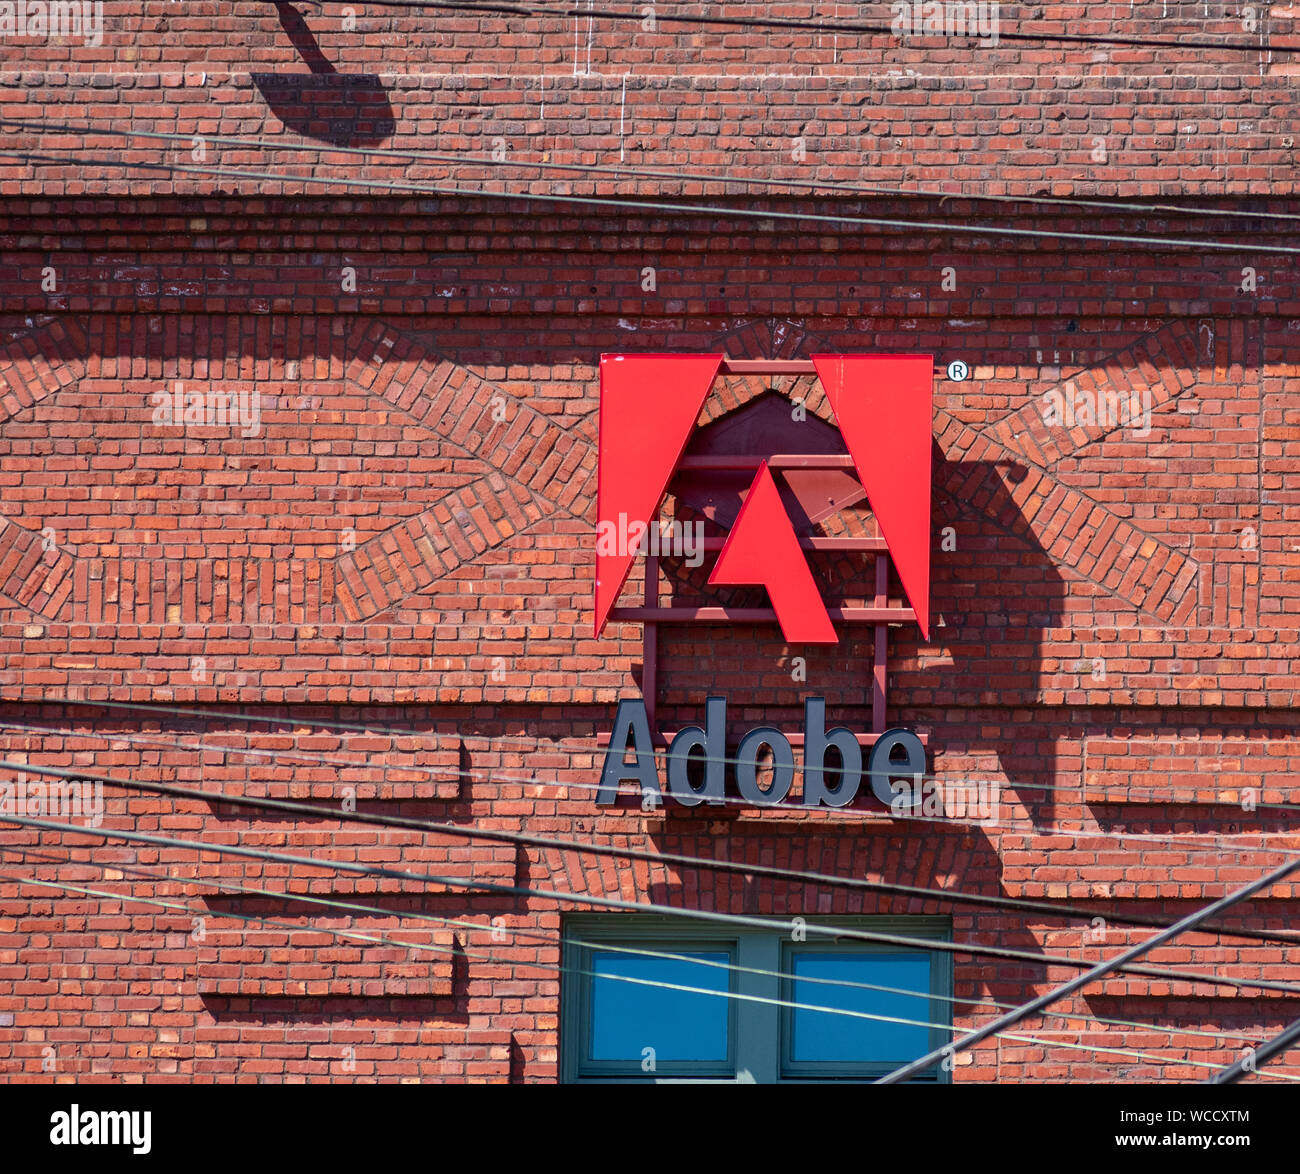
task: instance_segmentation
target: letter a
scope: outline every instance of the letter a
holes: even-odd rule
[[[611,805],[616,802],[620,783],[631,778],[639,783],[642,796],[652,794],[658,798],[662,797],[657,775],[646,709],[641,699],[625,699],[620,701],[616,712],[614,728],[605,756],[600,785],[595,799],[596,805]],[[635,762],[628,762],[626,757],[629,747],[635,753]]]

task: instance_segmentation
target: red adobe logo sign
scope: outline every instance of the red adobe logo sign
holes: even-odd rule
[[[933,361],[931,355],[813,355],[812,366],[824,389],[849,454],[923,635],[928,639],[931,451]],[[641,532],[656,525],[660,506],[711,387],[726,361],[723,355],[602,355],[598,481],[598,526],[624,526],[632,518]],[[786,640],[791,643],[836,643],[835,629],[766,461],[762,461],[708,579],[711,584],[764,585]],[[598,544],[595,589],[596,635],[603,631],[637,555],[636,549],[603,550]]]

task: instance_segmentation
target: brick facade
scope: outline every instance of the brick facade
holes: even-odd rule
[[[1272,869],[1300,844],[1291,810],[1300,631],[1300,412],[1292,385],[1300,286],[1286,214],[1292,214],[1291,60],[1237,54],[1164,73],[1158,52],[1002,45],[992,56],[881,37],[852,47],[815,34],[661,32],[651,41],[595,24],[589,65],[573,57],[574,25],[462,16],[363,15],[361,34],[319,41],[336,69],[379,79],[340,89],[290,43],[302,33],[284,10],[111,5],[103,54],[38,46],[0,84],[3,114],[179,133],[126,150],[137,165],[188,159],[191,135],[268,138],[267,151],[208,144],[205,166],[501,187],[500,170],[300,152],[291,108],[316,101],[363,113],[325,117],[333,145],[366,145],[370,113],[384,149],[489,153],[498,130],[532,158],[996,193],[1178,198],[1182,213],[899,196],[804,195],[682,180],[512,176],[509,187],[712,205],[693,212],[416,194],[113,169],[121,141],[76,135],[76,163],[0,162],[0,758],[106,776],[315,803],[339,815],[304,817],[105,787],[104,827],[537,890],[754,914],[951,914],[954,940],[1094,962],[1139,937],[1110,913],[1167,922]],[[592,793],[617,699],[640,695],[644,639],[634,624],[592,633],[598,358],[622,350],[791,358],[823,351],[935,355],[932,640],[905,626],[890,630],[890,721],[925,733],[936,777],[998,784],[999,826],[897,820],[869,802],[854,811],[597,808]],[[5,825],[0,845],[0,1078],[547,1081],[557,1076],[560,918],[574,903]],[[1300,891],[1289,883],[1227,918],[1256,936],[1188,935],[1144,961],[1228,979],[1216,985],[1124,973],[1024,1028],[1043,1042],[991,1041],[958,1058],[955,1080],[1191,1080],[1295,1019],[1296,997],[1275,985],[1295,982],[1295,948],[1259,936],[1293,927]],[[726,694],[734,726],[799,727],[805,694],[825,695],[833,721],[869,728],[869,639],[847,630],[836,647],[787,649],[774,628],[689,627],[660,633],[658,706],[668,724],[698,721],[708,692]],[[360,811],[1071,906],[1062,917],[349,822],[341,801]],[[1065,965],[958,956],[954,1024],[968,1028],[1078,972]],[[258,405],[254,423],[158,422],[158,403],[176,388]],[[1089,31],[1165,37],[1206,25],[1119,6],[1087,9]],[[1143,404],[1149,421],[1044,423],[1056,402]],[[700,423],[743,409],[768,381],[722,380]],[[1232,251],[1067,238],[1076,233],[1234,242]],[[842,591],[866,590],[863,570],[847,558],[821,567]],[[816,416],[831,417],[813,382],[786,384]],[[1214,216],[1249,188],[1253,220]],[[70,139],[31,131],[22,142],[66,152]],[[761,605],[761,590],[732,588],[714,597]],[[1058,6],[1046,18],[1074,30],[1082,11]],[[1108,139],[1108,164],[1087,163],[1095,134]],[[172,707],[95,709],[60,698]],[[967,382],[944,378],[950,359],[971,365]],[[801,134],[814,164],[787,162]],[[962,224],[1044,235],[967,234]],[[706,569],[672,589],[699,595]],[[96,890],[42,889],[19,876]]]

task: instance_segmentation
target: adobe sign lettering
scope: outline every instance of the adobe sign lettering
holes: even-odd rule
[[[790,739],[773,727],[757,727],[744,734],[730,761],[725,754],[726,698],[708,697],[704,727],[685,727],[674,736],[666,754],[667,791],[679,805],[721,804],[726,801],[725,779],[730,772],[742,799],[756,806],[778,805],[790,797],[795,776],[795,761]],[[864,757],[856,735],[845,727],[825,730],[825,698],[811,697],[805,700],[801,804],[808,807],[846,807],[854,801],[861,785]],[[622,781],[634,781],[643,799],[657,805],[663,796],[644,702],[639,699],[620,700],[596,798],[597,805],[615,805]],[[891,781],[902,777],[915,788],[926,768],[924,745],[912,730],[888,730],[872,744],[866,763],[872,794],[888,807],[896,801]],[[766,789],[758,781],[760,749],[765,745],[770,751],[773,777]],[[690,765],[699,750],[700,778],[691,779]],[[826,751],[835,749],[839,762],[829,764]]]
[[[816,355],[809,361],[749,361],[704,354],[665,355],[619,354],[601,358],[595,611],[597,637],[611,620],[640,620],[648,626],[643,700],[621,701],[606,755],[597,803],[614,803],[621,780],[637,780],[643,794],[660,793],[651,748],[655,692],[653,624],[686,620],[778,623],[788,644],[837,644],[836,621],[872,623],[876,633],[872,733],[858,736],[845,729],[824,730],[824,700],[807,698],[804,734],[787,736],[764,726],[745,735],[735,756],[735,781],[742,798],[759,805],[778,802],[790,792],[794,774],[792,744],[805,746],[803,803],[843,807],[858,791],[864,746],[870,746],[868,761],[877,798],[889,802],[888,774],[913,775],[924,771],[924,748],[914,732],[885,729],[885,625],[914,619],[926,639],[929,635],[931,445],[933,360],[928,354]],[[823,388],[848,456],[820,453],[730,455],[718,461],[693,456],[691,467],[754,471],[725,540],[697,541],[692,553],[719,550],[708,576],[709,585],[762,585],[771,610],[717,607],[669,608],[658,607],[658,546],[626,541],[628,535],[660,537],[659,513],[665,493],[679,468],[710,389],[720,374],[815,374]],[[796,532],[773,470],[789,484],[798,471],[821,469],[855,474],[878,526],[877,539],[816,537]],[[675,735],[665,757],[669,793],[683,805],[723,801],[723,773],[719,762],[726,739],[724,698],[709,698],[705,722]],[[877,554],[876,606],[827,608],[804,552],[839,548]],[[616,606],[637,556],[648,556],[647,604],[643,609]],[[754,782],[758,752],[765,745],[771,754],[774,780],[766,791]],[[888,564],[891,559],[910,608],[888,607]],[[823,757],[829,744],[837,748],[836,785],[827,785]],[[688,780],[686,762],[694,754],[705,758],[703,779]],[[792,420],[779,431],[797,442],[803,425]],[[678,533],[691,533],[674,519]]]

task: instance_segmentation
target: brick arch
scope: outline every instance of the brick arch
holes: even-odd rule
[[[85,330],[79,319],[55,317],[10,341],[0,349],[0,422],[18,415],[85,377],[90,347]],[[64,608],[72,593],[78,556],[46,540],[44,536],[5,519],[0,519],[0,596],[44,619],[55,619]]]
[[[558,511],[581,517],[594,505],[595,447],[589,437],[565,430],[509,392],[425,348],[381,322],[361,323],[351,335],[345,377],[352,386],[380,399],[489,466],[494,471],[427,510],[374,537],[335,561],[340,615],[349,622],[372,617],[522,533],[546,515]]]
[[[837,349],[834,344],[805,330],[803,323],[785,319],[769,319],[742,324],[711,339],[710,348],[733,358],[758,359],[784,359],[807,358],[814,353],[834,353]],[[769,376],[725,376],[716,383],[702,410],[697,427],[714,421],[742,407],[774,386],[791,400],[802,399],[807,410],[830,424],[838,426],[819,380],[810,375],[777,380]]]
[[[218,573],[202,573],[212,560],[184,559],[163,568],[162,595],[138,583],[132,621],[157,622],[196,622],[201,606],[223,607],[230,622],[353,622],[373,618],[508,542],[557,509],[581,517],[594,503],[594,446],[588,437],[574,436],[500,388],[394,332],[384,322],[359,323],[348,340],[344,385],[403,413],[490,469],[424,511],[331,558],[233,560]],[[46,620],[98,619],[128,575],[120,560],[98,558],[55,545],[38,533],[0,517],[0,597]],[[77,319],[53,319],[0,348],[0,421],[12,417],[85,378],[91,358],[91,340]],[[170,602],[173,585],[197,580],[193,601]],[[294,583],[311,587],[293,593]],[[160,600],[165,613],[153,614]]]

